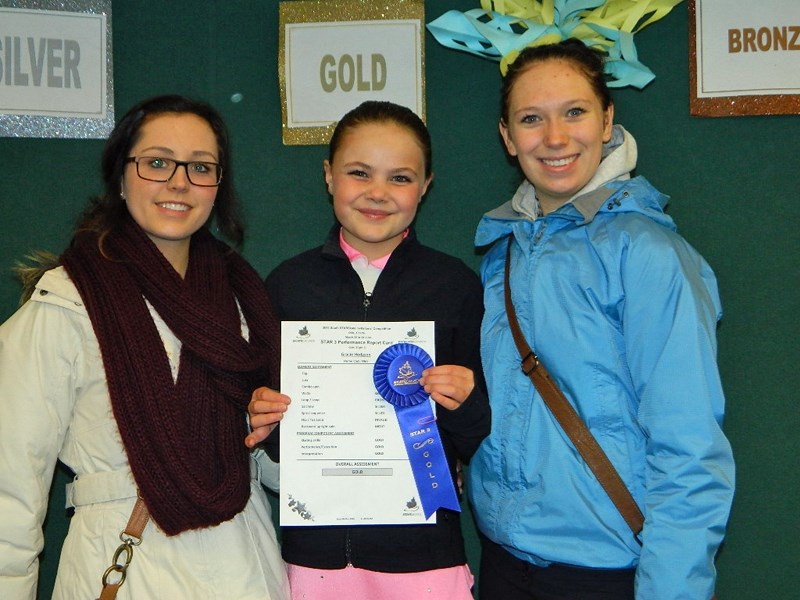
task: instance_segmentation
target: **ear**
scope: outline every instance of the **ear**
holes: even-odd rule
[[[428,188],[432,181],[434,177],[433,173],[431,173],[426,179],[422,185],[419,200],[418,202],[421,202],[423,197],[427,192]]]
[[[326,158],[323,162],[324,175],[328,191],[332,196],[333,192],[333,188],[332,183],[333,178],[331,164]]]
[[[501,119],[499,122],[499,131],[502,137],[506,147],[508,153],[512,156],[517,156],[517,152],[512,139],[510,132],[506,123]]]
[[[614,104],[612,102],[605,112],[604,117],[603,142],[606,143],[611,139],[612,130],[613,126],[614,108]]]

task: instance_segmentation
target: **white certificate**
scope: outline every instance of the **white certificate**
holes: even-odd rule
[[[373,368],[379,355],[393,344],[412,343],[434,357],[434,323],[430,321],[408,322],[371,322],[283,321],[282,326],[281,391],[293,399],[281,423],[281,449],[280,524],[286,526],[436,523],[435,511],[426,521],[394,408],[380,396],[373,381]]]

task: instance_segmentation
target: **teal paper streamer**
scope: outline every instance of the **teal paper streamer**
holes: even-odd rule
[[[544,24],[478,8],[462,12],[455,10],[449,10],[426,26],[440,45],[499,62],[503,56],[531,45],[544,35],[557,34],[562,39],[573,37],[574,29],[581,25],[589,28],[606,38],[603,48],[608,54],[605,69],[610,78],[609,87],[620,87],[631,86],[642,89],[655,78],[653,72],[638,60],[632,33],[602,26],[580,18],[583,12],[603,5],[606,0],[557,0],[554,4],[554,25]]]

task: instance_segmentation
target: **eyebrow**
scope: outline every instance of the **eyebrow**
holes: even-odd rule
[[[589,104],[593,102],[591,98],[578,97],[558,102],[556,105],[559,108],[572,105],[579,104]],[[530,110],[543,110],[543,107],[536,105],[526,105],[516,110],[515,112]]]
[[[346,170],[356,168],[368,171],[375,171],[377,168],[371,164],[360,161],[354,161],[343,164],[342,168]],[[388,169],[388,172],[392,174],[409,173],[417,174],[417,170],[411,166],[399,166]]]
[[[175,153],[171,148],[158,146],[152,146],[141,149],[139,152],[156,152],[174,157]],[[213,152],[202,150],[194,150],[190,156],[194,159],[200,159],[206,157],[211,157],[216,162],[217,158]]]

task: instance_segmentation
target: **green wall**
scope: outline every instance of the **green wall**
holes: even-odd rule
[[[683,235],[703,253],[718,275],[726,315],[719,332],[720,363],[728,401],[725,429],[732,441],[738,465],[738,488],[726,544],[718,558],[720,599],[796,598],[800,568],[799,477],[794,463],[800,451],[797,360],[800,203],[799,116],[774,116],[702,119],[688,115],[688,17],[685,3],[635,37],[639,56],[658,76],[644,91],[626,89],[615,92],[617,119],[637,137],[640,151],[639,172],[672,197],[670,212]],[[113,3],[114,85],[118,116],[142,97],[173,91],[207,99],[223,112],[233,133],[237,186],[245,206],[249,233],[244,253],[263,275],[285,258],[320,241],[332,221],[322,175],[323,146],[282,146],[277,67],[278,1],[128,0]],[[419,215],[418,230],[422,241],[459,256],[477,269],[479,258],[472,249],[473,230],[481,214],[508,199],[519,179],[516,171],[506,160],[497,133],[499,71],[497,64],[442,47],[426,35],[427,117],[433,138],[436,179]],[[73,221],[88,196],[100,190],[98,164],[103,141],[0,138],[0,228],[0,321],[14,312],[20,289],[10,272],[12,264],[33,249],[62,250]],[[63,508],[65,472],[57,472],[46,527],[40,598],[48,598],[67,521]],[[467,10],[481,6],[479,0],[427,0],[427,22],[449,9]],[[472,527],[468,525],[470,562],[477,566],[478,551]],[[229,100],[235,92],[244,96],[238,104]]]

